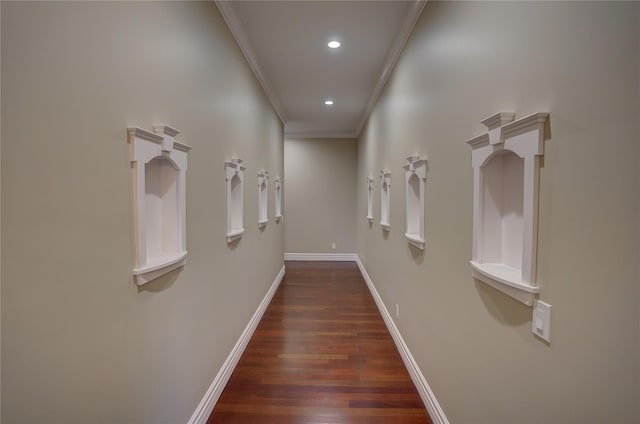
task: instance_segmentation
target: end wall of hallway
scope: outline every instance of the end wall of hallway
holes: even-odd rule
[[[356,249],[356,232],[355,225],[357,174],[357,139],[286,139],[284,148],[285,162],[284,197],[285,253],[322,254],[353,254]],[[336,247],[332,248],[334,242]]]

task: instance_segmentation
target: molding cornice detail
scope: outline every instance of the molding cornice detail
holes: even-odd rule
[[[515,112],[499,112],[495,114],[488,117],[480,122],[485,125],[489,130],[502,126],[514,120]]]
[[[264,76],[242,26],[233,9],[232,1],[216,1],[214,1],[238,45],[254,74],[258,82],[263,89],[272,106],[282,122],[287,123],[287,117],[281,104],[274,90],[268,83]]]
[[[164,137],[156,134],[152,132],[136,127],[129,127],[127,130],[128,135],[130,138],[135,137],[150,141],[157,143],[162,143]]]
[[[485,146],[489,144],[489,137],[488,133],[486,133],[479,136],[478,136],[466,141],[467,144],[474,148],[481,147]]]
[[[414,0],[408,9],[400,28],[393,41],[386,57],[378,79],[369,97],[360,120],[354,131],[340,132],[287,132],[285,127],[285,137],[302,139],[315,138],[357,138],[360,134],[389,78],[415,26],[426,3],[426,0]],[[214,0],[216,5],[241,51],[268,99],[281,121],[286,124],[288,120],[286,113],[275,91],[266,79],[250,44],[249,39],[234,9],[233,1]]]
[[[180,131],[176,129],[166,125],[153,125],[153,129],[154,133],[159,134],[164,134],[173,137],[177,136],[180,132]]]
[[[388,54],[380,76],[371,95],[370,95],[360,122],[355,131],[355,137],[359,136],[387,82],[420,16],[422,11],[426,4],[426,0],[415,0],[406,15],[400,30],[394,40]]]
[[[291,132],[287,132],[285,128],[285,138],[290,139],[351,139],[358,138],[358,133],[354,131],[355,132]]]
[[[518,134],[535,130],[542,130],[542,127],[550,114],[546,112],[537,112],[539,113],[534,113],[507,124],[502,127],[503,135],[504,138],[512,137]],[[540,137],[544,136],[544,131],[539,131]]]

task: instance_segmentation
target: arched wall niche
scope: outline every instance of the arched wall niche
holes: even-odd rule
[[[154,133],[138,128],[128,128],[128,141],[130,148],[131,174],[133,201],[133,221],[134,225],[133,240],[133,273],[135,284],[142,285],[186,264],[186,186],[187,152],[192,148],[174,139],[180,131],[165,125],[154,125]]]
[[[230,243],[240,238],[244,232],[243,217],[243,191],[245,166],[243,164],[243,160],[238,158],[234,158],[230,161],[225,163],[225,178],[227,205],[227,223],[226,242]]]
[[[275,202],[275,218],[276,222],[280,222],[282,219],[282,192],[283,188],[282,185],[282,178],[278,176],[274,178]]]
[[[391,175],[389,170],[385,169],[380,171],[381,187],[381,219],[380,224],[385,231],[390,231],[390,206],[391,184]]]
[[[472,148],[472,166],[474,170],[472,273],[474,277],[525,304],[531,306],[539,290],[536,280],[538,223],[538,194],[540,158],[544,153],[544,126],[549,113],[535,113],[513,122],[514,112],[500,112],[482,121],[488,128],[487,133],[467,141]]]
[[[374,219],[373,214],[373,202],[374,178],[370,176],[369,175],[366,179],[367,189],[367,218],[369,222],[373,222]]]
[[[178,244],[178,202],[177,196],[179,180],[179,171],[169,159],[160,156],[153,159],[145,165],[146,232],[147,236],[146,241],[148,256],[157,257],[167,254],[177,253]]]
[[[408,156],[407,162],[404,166],[405,172],[405,205],[406,229],[405,236],[410,244],[420,249],[424,249],[425,245],[424,226],[425,192],[427,165],[426,159],[422,159],[418,156]]]
[[[516,269],[522,269],[523,239],[524,231],[523,227],[524,181],[524,160],[511,151],[504,150],[490,157],[481,168],[483,187],[483,221],[484,235],[480,252],[482,252],[482,261],[486,263],[502,263],[506,266]]]
[[[267,210],[268,200],[268,171],[259,171],[258,174],[258,209],[259,207],[258,216],[258,223],[260,227],[264,227],[268,221],[268,214]]]

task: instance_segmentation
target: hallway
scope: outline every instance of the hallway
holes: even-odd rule
[[[640,1],[500,2],[400,0],[328,1],[4,1],[0,1],[0,122],[0,423],[5,424],[418,423],[447,424],[639,424],[640,416]]]
[[[285,277],[264,315],[234,373],[226,387],[208,423],[350,423],[380,424],[385,423],[427,424],[431,422],[361,275],[354,262],[287,262]]]

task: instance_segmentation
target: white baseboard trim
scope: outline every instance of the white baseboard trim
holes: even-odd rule
[[[285,267],[283,265],[270,288],[263,299],[233,348],[223,364],[203,398],[188,422],[188,424],[206,424],[206,423],[232,374],[256,328],[282,280],[285,273]]]
[[[434,424],[450,424],[435,397],[419,367],[402,337],[399,331],[367,272],[357,254],[356,255],[356,263],[369,289],[400,354],[407,369],[426,408]]]
[[[357,259],[357,254],[352,253],[340,254],[318,253],[284,253],[284,261],[354,261],[354,263]]]

